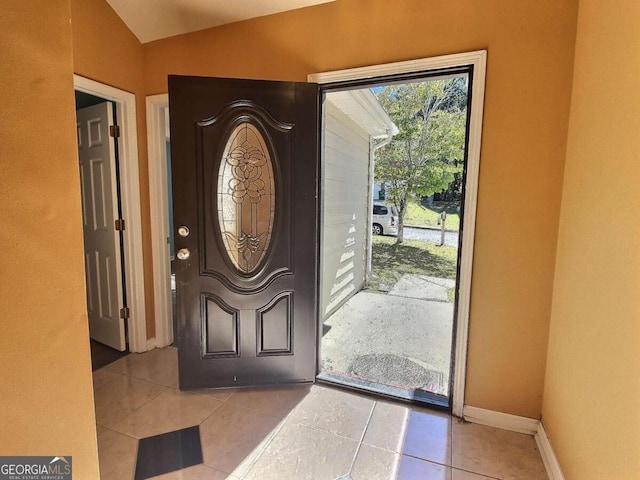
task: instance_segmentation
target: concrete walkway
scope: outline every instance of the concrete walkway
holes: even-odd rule
[[[445,395],[448,391],[453,319],[453,304],[447,301],[447,288],[453,288],[454,280],[414,275],[404,275],[387,295],[363,290],[349,300],[324,323],[331,329],[323,336],[321,350],[323,371],[407,389],[422,389]]]

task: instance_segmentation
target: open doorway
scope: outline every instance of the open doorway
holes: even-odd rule
[[[116,141],[119,134],[116,108],[114,102],[76,90],[75,95],[79,168],[83,222],[86,291],[92,363],[92,368],[96,370],[128,354],[125,321],[128,315],[125,284],[122,229],[124,228],[121,212],[118,145]]]
[[[77,117],[76,127],[79,146],[79,175],[82,185],[82,210],[85,229],[103,237],[95,240],[112,242],[111,246],[100,245],[98,249],[87,249],[85,244],[85,264],[91,268],[86,268],[88,309],[101,310],[105,315],[102,324],[109,332],[97,332],[92,327],[91,336],[115,351],[106,350],[98,354],[97,366],[117,356],[120,351],[142,352],[149,349],[146,334],[143,264],[135,105],[135,95],[74,74]],[[99,349],[103,350],[100,345],[92,342]],[[120,161],[115,161],[116,153]],[[105,152],[99,152],[104,146]]]
[[[371,79],[397,79],[399,75],[422,77],[428,72],[442,73],[446,69],[468,67],[470,72],[469,95],[470,111],[469,115],[466,176],[463,180],[465,202],[461,209],[464,217],[464,237],[460,237],[460,271],[457,277],[453,345],[455,352],[455,361],[452,366],[451,394],[449,399],[453,415],[463,415],[468,328],[475,219],[480,153],[486,59],[486,51],[470,52],[396,63],[313,74],[309,75],[308,80],[320,84],[322,89],[338,91],[347,84],[351,90],[356,86],[369,86],[374,83]],[[164,346],[173,343],[173,323],[171,293],[171,268],[168,238],[173,234],[170,229],[168,216],[166,144],[166,126],[165,117],[168,104],[168,94],[147,96],[147,105],[151,220],[154,272],[154,289],[156,332],[155,346]],[[320,317],[318,339],[322,336]],[[322,192],[323,203],[329,197]]]
[[[464,182],[466,175],[470,115],[469,86],[472,71],[468,66],[403,78],[381,79],[326,88],[324,98],[322,194],[323,198],[322,221],[320,308],[322,327],[320,346],[319,379],[388,396],[450,408],[453,376],[455,318],[464,206]]]

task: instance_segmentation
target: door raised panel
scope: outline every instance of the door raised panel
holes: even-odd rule
[[[210,294],[201,294],[202,342],[203,350],[202,354],[203,358],[231,357],[235,357],[239,356],[239,348],[240,342],[239,335],[240,331],[238,323],[239,321],[239,311],[228,305],[217,296]]]
[[[101,288],[98,289],[100,302],[100,314],[102,318],[109,319],[113,319],[115,315],[114,309],[113,286],[113,272],[110,266],[114,263],[115,259],[108,255],[102,252],[96,252],[98,261],[100,266],[99,272],[100,276],[100,282]]]
[[[105,173],[105,167],[103,159],[90,159],[91,184],[90,187],[92,192],[91,199],[92,199],[91,212],[94,230],[99,230],[106,231],[108,227],[109,214],[111,205],[107,204],[107,197],[106,193],[107,185],[104,183],[109,180]]]
[[[77,135],[77,139],[78,149],[80,149],[84,148],[84,146],[82,138],[82,131],[81,124],[77,122],[76,125]]]
[[[276,296],[271,302],[263,307],[256,310],[257,342],[257,356],[280,355],[289,355],[293,353],[292,320],[293,292],[289,291],[285,291]]]
[[[103,145],[102,132],[102,119],[98,118],[96,119],[92,119],[87,122],[88,128],[88,132],[89,148]]]
[[[88,208],[89,199],[87,194],[91,191],[91,187],[88,184],[91,174],[87,172],[88,168],[87,163],[80,161],[80,172],[81,194],[81,200],[83,220],[83,226],[85,230],[91,225],[93,224],[93,218],[92,207]]]
[[[96,301],[95,296],[97,293],[95,282],[96,274],[94,260],[95,256],[95,252],[91,253],[85,253],[85,275],[86,279],[87,301],[88,312],[90,315],[94,313]]]

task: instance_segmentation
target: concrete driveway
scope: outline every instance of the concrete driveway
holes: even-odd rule
[[[453,305],[447,301],[447,288],[453,288],[454,280],[406,274],[387,295],[370,291],[361,291],[349,300],[324,323],[330,329],[323,337],[321,347],[322,365],[325,372],[409,390],[424,390],[443,395],[448,395],[449,373],[452,341]]]

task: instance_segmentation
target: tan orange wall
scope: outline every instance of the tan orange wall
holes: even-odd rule
[[[152,269],[148,167],[146,137],[146,113],[143,71],[143,49],[140,43],[105,0],[71,0],[71,8],[74,62],[74,73],[135,94],[136,100],[141,207],[145,282],[145,302],[147,321],[147,338],[155,337]]]
[[[543,410],[543,423],[568,480],[634,480],[640,478],[640,297],[640,62],[640,3],[636,0],[582,0],[580,4],[572,101],[561,215]]]
[[[541,0],[536,2],[448,0],[338,0],[337,2],[220,27],[144,45],[146,94],[166,93],[168,73],[306,81],[309,73],[488,48],[488,67],[472,297],[467,390],[467,404],[530,417],[539,417],[541,409],[560,200],[566,142],[578,1]]]
[[[0,384],[0,451],[2,455],[69,455],[73,456],[74,478],[99,479],[84,279],[83,246],[73,90],[72,46],[68,0],[5,0],[0,18],[0,186],[0,240],[2,247],[0,354],[1,375]]]

